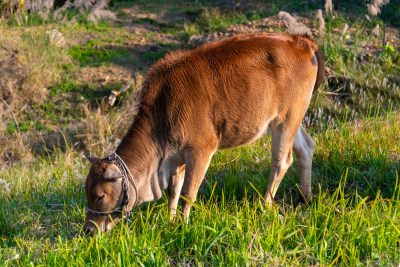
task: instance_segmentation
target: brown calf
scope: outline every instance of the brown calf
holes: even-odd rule
[[[88,207],[85,228],[88,232],[96,232],[95,222],[102,231],[108,231],[121,218],[122,208],[126,211],[139,204],[161,198],[163,190],[168,187],[169,201],[168,206],[173,217],[175,215],[180,194],[194,203],[200,185],[213,155],[217,149],[234,147],[249,144],[264,134],[268,127],[272,132],[272,162],[269,186],[265,198],[268,203],[272,203],[276,191],[287,169],[292,163],[292,147],[297,157],[300,170],[300,188],[303,196],[308,200],[311,196],[311,168],[314,142],[301,125],[302,120],[308,107],[313,92],[321,83],[324,73],[324,61],[316,44],[310,38],[285,34],[262,34],[238,35],[224,41],[205,45],[190,51],[182,51],[171,53],[153,65],[148,71],[139,100],[139,111],[127,133],[113,155],[105,159],[88,157],[92,164],[86,183]],[[182,215],[187,221],[191,204],[185,200],[182,204]]]

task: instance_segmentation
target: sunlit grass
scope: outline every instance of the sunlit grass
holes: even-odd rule
[[[268,183],[270,154],[268,137],[249,147],[219,151],[214,157],[187,226],[178,219],[174,222],[169,221],[166,196],[154,203],[147,203],[134,210],[131,224],[120,224],[110,233],[87,238],[80,232],[85,213],[84,179],[89,165],[73,148],[65,152],[58,151],[51,159],[43,158],[31,166],[17,165],[10,169],[0,171],[0,178],[8,184],[9,190],[1,190],[0,209],[1,262],[6,265],[27,265],[31,263],[49,265],[76,265],[87,264],[121,266],[128,264],[155,265],[184,264],[182,263],[212,265],[221,263],[242,265],[247,264],[285,265],[290,264],[326,264],[335,263],[345,265],[372,264],[393,264],[400,260],[399,201],[400,194],[398,176],[400,148],[398,142],[399,115],[394,113],[381,117],[370,117],[360,122],[346,123],[339,122],[321,132],[311,132],[317,143],[313,169],[313,201],[307,205],[296,206],[298,196],[296,163],[288,171],[277,195],[277,203],[273,209],[268,209],[258,198],[258,192],[263,195]]]

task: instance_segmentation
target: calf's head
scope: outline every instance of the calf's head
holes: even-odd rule
[[[88,209],[84,225],[85,233],[90,234],[96,233],[98,228],[101,231],[110,231],[114,225],[120,221],[122,216],[122,211],[125,194],[123,187],[123,175],[118,167],[114,163],[94,157],[87,157],[92,164],[86,180],[86,187],[87,205]]]

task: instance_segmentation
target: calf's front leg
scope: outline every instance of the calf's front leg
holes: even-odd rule
[[[182,205],[182,217],[185,222],[188,223],[189,216],[191,205],[195,202],[198,191],[207,170],[213,154],[214,154],[218,146],[207,146],[207,148],[190,148],[185,151],[185,158],[186,168],[184,181],[181,193],[181,195],[188,199],[190,202],[183,200]]]
[[[184,165],[180,167],[179,167],[176,173],[170,177],[169,181],[168,190],[168,206],[170,214],[170,218],[171,220],[175,217],[178,203],[180,197],[181,191],[182,188],[185,175],[185,165]]]

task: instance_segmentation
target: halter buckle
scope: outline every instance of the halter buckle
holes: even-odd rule
[[[127,223],[132,223],[132,221],[130,219],[130,214],[132,214],[128,211],[125,211],[124,214],[124,222]]]
[[[112,162],[116,160],[116,157],[114,153],[110,153],[112,154],[108,154],[106,158],[106,159],[108,162]]]

